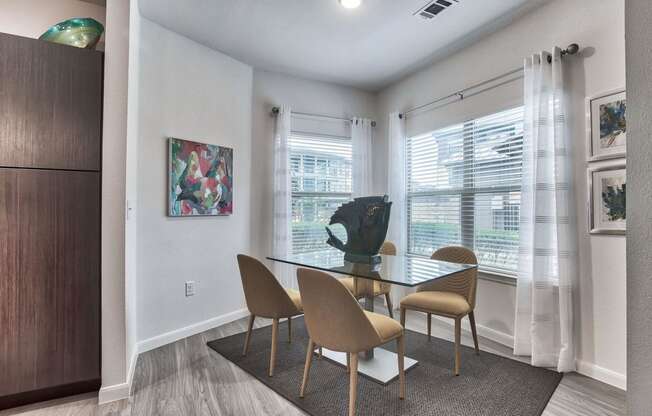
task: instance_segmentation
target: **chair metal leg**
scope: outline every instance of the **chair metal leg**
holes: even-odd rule
[[[455,372],[454,370],[455,376],[459,375],[461,355],[461,350],[460,346],[461,340],[461,318],[455,318]]]
[[[405,397],[405,384],[404,361],[404,335],[401,335],[401,337],[397,339],[397,351],[398,361],[399,379],[400,389],[399,396],[402,401]]]
[[[270,361],[269,376],[272,377],[274,372],[275,363],[277,346],[278,329],[279,323],[279,319],[274,317],[272,327],[272,339],[271,352]]]
[[[427,329],[428,341],[432,340],[431,339],[431,330],[432,314],[428,313],[427,316]]]
[[[358,366],[358,353],[348,353],[350,356],[351,365],[350,376],[349,406],[349,416],[354,416],[356,413],[356,404],[357,388]]]
[[[291,343],[292,341],[292,317],[288,317],[287,319],[288,327],[288,343]]]
[[[300,398],[303,398],[307,384],[313,356],[314,352],[314,342],[310,339],[309,339],[305,363],[303,379],[300,391]]]
[[[249,318],[248,328],[243,349],[243,351],[242,355],[245,356],[248,352],[253,325],[254,325],[255,315],[251,314]]]
[[[474,313],[475,312],[471,311],[468,316],[469,316],[470,324],[472,332],[476,354],[477,355],[481,354],[480,353],[479,346],[477,333],[475,320]]]
[[[390,294],[386,292],[385,296],[386,304],[387,304],[388,312],[389,316],[393,319],[394,318],[393,313],[393,306],[390,298]]]

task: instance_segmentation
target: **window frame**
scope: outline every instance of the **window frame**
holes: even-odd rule
[[[524,111],[524,105],[513,106],[478,117],[438,128],[427,133],[407,137],[405,143],[405,183],[406,195],[405,206],[407,245],[406,253],[412,256],[429,257],[428,255],[412,251],[410,243],[412,230],[411,217],[411,206],[413,199],[421,197],[452,196],[459,196],[460,200],[459,213],[459,222],[460,244],[475,251],[476,241],[475,229],[476,213],[476,195],[497,195],[515,193],[519,193],[519,215],[521,206],[520,199],[522,185],[485,186],[475,187],[474,179],[475,173],[473,168],[475,155],[474,151],[465,151],[469,148],[475,149],[475,134],[474,126],[477,121],[483,118],[520,109]],[[439,190],[423,191],[410,191],[410,185],[411,175],[408,160],[410,140],[434,135],[435,132],[451,128],[457,125],[462,126],[462,162],[463,170],[461,187],[453,187]],[[514,285],[517,277],[517,268],[512,271],[507,269],[493,268],[479,264],[479,276],[487,275],[489,280]],[[522,135],[513,137],[520,137],[523,141],[524,131],[520,131]]]
[[[291,239],[290,243],[293,252],[295,252],[294,215],[294,203],[298,199],[320,198],[338,200],[345,199],[344,203],[350,201],[352,197],[353,163],[352,146],[351,137],[307,132],[306,131],[290,131],[290,139],[288,144],[290,163],[289,169],[291,185],[290,194],[290,209],[292,217],[291,226]],[[323,191],[295,191],[292,182],[295,177],[293,171],[292,160],[293,154],[299,153],[303,156],[306,153],[297,152],[292,150],[292,141],[297,139],[305,141],[310,140],[338,141],[349,145],[351,159],[350,162],[350,177],[345,179],[345,183],[350,187],[350,192],[331,191],[333,192]],[[322,250],[315,250],[313,251],[304,251],[314,253]],[[324,232],[324,245],[326,240],[326,236]],[[317,164],[317,159],[315,162],[315,168]],[[315,185],[317,184],[317,180],[315,180]],[[302,159],[301,163],[305,163]]]

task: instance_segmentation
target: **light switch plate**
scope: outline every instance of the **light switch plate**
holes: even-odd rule
[[[185,282],[185,296],[187,297],[194,296],[195,294],[195,282],[193,281],[189,281]]]

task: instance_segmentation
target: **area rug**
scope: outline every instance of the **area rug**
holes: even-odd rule
[[[420,362],[406,373],[406,399],[399,400],[398,379],[385,386],[364,377],[358,377],[357,415],[382,416],[413,415],[428,416],[540,416],[562,377],[560,373],[532,366],[486,352],[476,355],[473,349],[463,346],[460,376],[455,377],[452,372],[454,360],[454,345],[450,342],[411,331],[406,331],[406,355]],[[291,345],[287,341],[287,326],[282,322],[279,328],[279,337],[275,373],[271,378],[267,376],[270,350],[271,326],[253,330],[248,356],[242,357],[242,349],[245,337],[243,333],[209,342],[208,346],[244,370],[312,416],[338,416],[347,414],[349,379],[345,368],[325,358],[313,360],[305,399],[298,396],[303,373],[308,337],[303,318],[293,319],[293,337]],[[383,347],[395,351],[395,341]]]

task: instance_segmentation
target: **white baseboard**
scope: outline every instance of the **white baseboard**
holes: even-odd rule
[[[131,356],[127,373],[126,382],[114,385],[101,387],[98,394],[98,403],[102,404],[124,399],[128,398],[131,394],[132,382],[138,355],[137,346],[134,346],[133,351]]]
[[[596,365],[591,363],[580,360],[576,360],[577,371],[578,373],[602,382],[613,386],[626,391],[626,375]]]
[[[248,316],[249,314],[248,309],[241,309],[175,330],[138,342],[133,351],[129,364],[127,375],[127,381],[124,383],[101,387],[98,396],[98,400],[99,404],[107,403],[128,398],[131,394],[133,379],[139,353],[146,352],[179,340]]]
[[[476,328],[479,336],[480,336],[505,346],[512,348],[514,344],[514,339],[512,335],[499,331],[493,329],[482,325],[476,324]],[[433,315],[433,318],[439,321],[452,328],[454,327],[454,320]],[[463,333],[471,335],[470,327],[468,322],[462,322],[462,329]]]
[[[137,348],[139,354],[175,342],[179,340],[205,331],[245,317],[249,315],[249,311],[245,308],[197,323],[152,337],[139,342]]]
[[[98,403],[103,404],[124,399],[128,398],[130,394],[131,386],[131,382],[127,382],[119,384],[104,387],[104,386],[100,388],[98,395]]]
[[[626,391],[626,375],[605,368],[589,362],[583,361],[578,359],[576,362],[576,372],[583,375]],[[514,340],[513,336],[481,325],[477,325],[477,330],[479,335],[490,340],[506,346],[512,348],[514,344]],[[434,316],[432,317],[449,326],[454,327],[452,320],[440,317]],[[463,325],[463,332],[470,333],[467,321],[467,326]]]

